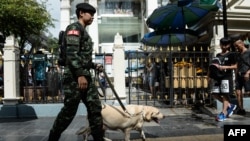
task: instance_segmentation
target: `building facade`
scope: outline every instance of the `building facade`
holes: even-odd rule
[[[174,0],[101,0],[84,0],[97,8],[97,13],[95,15],[93,24],[88,27],[89,32],[94,41],[94,48],[93,57],[97,62],[104,59],[104,64],[108,74],[112,77],[114,76],[114,68],[116,68],[113,63],[114,45],[115,36],[118,32],[122,36],[124,52],[129,51],[147,52],[147,55],[152,54],[155,56],[149,56],[159,60],[165,60],[170,56],[164,56],[153,53],[161,51],[160,49],[154,51],[154,47],[149,47],[145,50],[145,46],[140,41],[145,33],[152,31],[152,29],[148,28],[145,22],[148,16],[152,13],[154,9],[160,6],[165,5],[173,1]],[[225,35],[225,25],[229,37],[231,34],[240,33],[246,36],[246,43],[248,43],[250,28],[249,29],[250,21],[250,1],[246,0],[225,0],[226,8],[226,20],[223,14],[223,7],[217,12],[211,13],[204,17],[196,24],[190,28],[201,33],[195,46],[200,49],[204,47],[209,49],[205,50],[205,54],[210,54],[208,53],[216,54],[219,50],[219,39]],[[82,2],[82,0],[61,0],[61,19],[60,23],[61,25],[60,29],[64,31],[67,25],[76,20],[75,13],[75,7],[77,3]],[[138,58],[129,60],[125,58],[124,65],[125,65],[124,69],[125,73],[126,69],[135,67],[138,71],[138,68],[144,68],[144,66],[140,63],[144,61],[141,56]],[[135,74],[126,73],[126,78],[127,77],[140,76],[142,72],[135,71]],[[184,78],[173,79],[173,85],[175,80],[176,81],[184,80]],[[205,55],[204,60],[209,59],[210,55]],[[205,61],[206,64],[200,66],[205,68],[208,62]],[[172,58],[180,62],[180,58]],[[198,61],[202,58],[192,58]],[[132,80],[135,84],[138,80]],[[191,50],[191,54],[195,50]],[[182,57],[180,54],[176,56]],[[185,59],[190,61],[190,58]],[[167,54],[163,51],[165,55]]]
[[[89,26],[89,30],[90,34],[93,38],[94,42],[94,53],[113,53],[112,48],[113,48],[114,36],[118,33],[123,36],[124,45],[126,50],[137,50],[143,46],[140,41],[145,33],[152,31],[152,29],[149,29],[145,23],[146,19],[157,7],[165,5],[174,1],[175,0],[105,0],[85,0],[85,2],[88,2],[94,6],[97,10],[93,24]],[[195,25],[190,29],[197,31],[201,33],[198,43],[203,44],[210,45],[217,50],[219,45],[218,42],[219,38],[223,37],[225,33],[224,30],[226,25],[227,32],[228,36],[235,33],[240,33],[245,35],[249,32],[250,2],[246,0],[225,0],[226,8],[226,20],[223,16],[223,7],[222,5],[224,0],[219,0],[221,7],[219,11],[215,13],[211,13],[204,17]],[[83,1],[77,0],[61,0],[61,29],[64,30],[67,24],[76,20],[75,13],[75,5]],[[198,2],[203,0],[195,0]],[[209,0],[212,2],[213,0]]]

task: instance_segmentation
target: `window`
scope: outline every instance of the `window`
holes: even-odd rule
[[[136,43],[140,42],[141,36],[141,14],[140,9],[141,5],[140,1],[132,0],[123,0],[119,1],[113,0],[105,0],[107,1],[102,1],[98,2],[98,19],[99,39],[99,43],[113,43],[114,39],[114,36],[118,33],[123,36],[123,40],[126,44],[126,42]]]

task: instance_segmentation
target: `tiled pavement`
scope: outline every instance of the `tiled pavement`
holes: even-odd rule
[[[223,124],[250,124],[250,114],[248,111],[246,116],[233,115],[231,118],[223,122],[217,122],[213,119],[216,112],[212,109],[207,110],[206,112],[211,112],[206,114],[195,111],[189,108],[165,108],[160,110],[166,115],[165,119],[161,120],[160,124],[152,123],[154,122],[144,124],[144,131],[148,141],[189,141],[223,141]],[[35,119],[25,118],[20,119],[12,118],[4,119],[0,119],[0,141],[46,141],[50,129],[54,121],[55,117],[40,117]],[[65,131],[62,135],[60,141],[82,141],[82,136],[75,135],[76,131],[86,124],[86,117],[84,116],[78,115],[71,124]],[[123,134],[118,131],[109,131],[106,133],[106,137],[111,139],[114,141],[119,141],[123,140]],[[131,135],[131,140],[141,141],[141,140],[138,132],[132,130]],[[92,140],[91,135],[88,140]]]

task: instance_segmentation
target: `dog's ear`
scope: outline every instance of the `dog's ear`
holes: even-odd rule
[[[148,106],[144,106],[144,117],[145,121],[149,121],[148,122],[152,120],[152,111],[150,107]]]

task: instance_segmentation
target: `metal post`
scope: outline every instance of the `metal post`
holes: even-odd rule
[[[227,28],[228,30],[227,23],[227,11],[226,0],[222,0],[223,10],[223,21],[224,33],[224,37],[228,37],[228,35]]]

